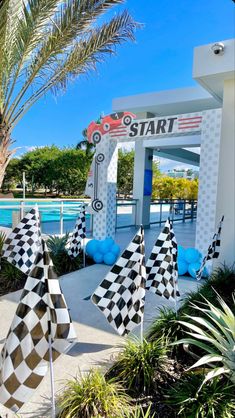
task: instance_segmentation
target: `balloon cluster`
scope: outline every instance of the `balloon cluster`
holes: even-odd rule
[[[197,249],[193,248],[188,248],[186,249],[181,246],[178,246],[178,271],[179,275],[182,275],[189,274],[191,277],[196,278],[196,275],[201,266],[202,259],[202,255]],[[202,275],[202,277],[208,277],[208,272],[206,268],[204,268]]]
[[[87,255],[93,259],[95,263],[104,263],[108,265],[113,265],[116,261],[120,252],[120,248],[115,242],[112,238],[107,238],[103,240],[99,240],[93,239],[88,242],[86,246],[86,251]]]

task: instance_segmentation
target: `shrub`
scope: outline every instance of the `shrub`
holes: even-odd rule
[[[218,308],[208,301],[202,305],[194,305],[194,307],[201,316],[187,316],[187,321],[179,321],[183,326],[190,330],[186,332],[191,338],[185,338],[177,342],[176,344],[184,343],[193,345],[203,350],[205,354],[192,366],[193,368],[207,365],[213,369],[206,374],[204,382],[222,374],[226,374],[235,385],[235,315],[219,295],[217,297],[220,307]]]
[[[61,237],[55,236],[51,236],[47,241],[47,245],[50,252],[51,256],[55,269],[56,273],[60,276],[67,273],[77,270],[82,267],[82,256],[81,254],[75,258],[70,257],[67,252],[66,246],[68,241],[69,236],[70,235],[66,234]]]
[[[118,418],[123,417],[130,411],[130,398],[125,393],[123,388],[118,383],[111,381],[107,381],[103,375],[99,370],[91,370],[89,373],[80,379],[75,378],[67,382],[65,389],[58,399],[59,414],[58,418],[88,418],[92,417],[103,418]]]
[[[106,376],[110,376],[123,384],[130,394],[137,395],[148,393],[153,390],[155,374],[163,371],[166,364],[167,358],[166,353],[167,355],[166,341],[162,338],[155,341],[149,342],[145,340],[141,342],[136,337],[126,341],[124,348],[118,355],[114,364],[108,372]]]
[[[200,374],[191,373],[181,378],[167,393],[166,403],[170,405],[178,417],[189,418],[233,418],[235,414],[235,386],[228,383],[228,381],[223,379],[215,379],[209,382],[200,389],[204,376]]]
[[[164,307],[159,309],[159,314],[157,318],[153,322],[147,331],[146,336],[147,341],[154,341],[160,338],[167,339],[168,343],[172,343],[183,337],[183,330],[181,325],[178,321],[180,316],[172,309]],[[179,346],[171,346],[172,354],[176,354],[179,350]]]
[[[6,234],[4,232],[0,231],[0,256],[1,258],[3,246],[6,239]]]
[[[215,297],[215,291],[220,295],[229,306],[235,313],[235,307],[233,301],[232,295],[235,291],[235,271],[234,267],[230,268],[225,265],[214,270],[209,279],[202,285],[198,291],[189,293],[185,299],[182,306],[179,310],[179,314],[183,313],[190,315],[195,315],[196,313],[194,305],[200,302],[204,303],[205,299],[219,307],[219,301]]]
[[[16,267],[8,262],[6,259],[2,258],[1,262],[0,279],[0,294],[2,295],[10,292],[15,291],[23,287],[25,280],[26,276]]]
[[[153,418],[155,417],[155,413],[152,413],[151,410],[151,404],[146,411],[140,406],[136,406],[133,410],[125,415],[125,418]]]

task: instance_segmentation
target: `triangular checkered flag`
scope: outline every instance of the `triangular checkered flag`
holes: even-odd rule
[[[82,204],[80,212],[77,220],[75,226],[73,233],[69,241],[68,253],[70,257],[75,258],[78,256],[81,251],[82,240],[86,238],[86,227],[85,208],[85,204]]]
[[[219,223],[218,228],[216,232],[213,237],[212,242],[209,246],[208,249],[207,253],[203,260],[200,268],[197,274],[197,280],[200,280],[202,276],[203,272],[204,269],[207,261],[218,258],[219,257],[221,240],[220,239],[221,232],[224,219],[224,217],[223,215]]]
[[[146,276],[147,274],[146,290],[148,290],[171,301],[175,301],[178,296],[180,296],[178,288],[178,277],[177,254],[177,244],[171,221],[168,219],[153,248],[150,256],[146,264]]]
[[[35,261],[38,252],[41,245],[41,236],[39,214],[38,208],[37,207],[30,210],[8,236],[3,246],[3,250],[4,256],[8,262],[19,268],[24,274],[28,274],[30,271]]]
[[[41,245],[36,256],[35,260],[27,279],[11,326],[1,353],[0,362],[0,403],[15,412],[21,408],[25,402],[27,402],[47,372],[49,357],[49,329],[52,341],[53,360],[57,359],[61,352],[65,352],[70,346],[72,340],[76,337],[66,303],[60,287],[58,279],[54,271],[52,262],[45,243],[41,238]]]
[[[114,329],[121,335],[125,335],[131,331],[142,322],[143,318],[145,298],[145,287],[146,277],[144,255],[144,232],[142,226],[133,239],[112,268],[105,278],[98,287],[92,296],[93,303],[100,309]]]

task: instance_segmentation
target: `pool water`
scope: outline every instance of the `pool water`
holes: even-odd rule
[[[59,204],[59,202],[47,202],[49,201],[44,202],[40,201],[38,204],[41,216],[42,222],[51,222],[60,220],[60,207],[50,207],[53,205]],[[13,211],[19,211],[19,202],[0,202],[0,226],[11,227],[12,223],[12,215]],[[76,219],[79,211],[80,206],[80,202],[64,201],[63,220],[72,220]],[[25,207],[30,206],[32,207],[36,202],[32,201],[25,202]],[[4,209],[4,206],[16,206],[16,209],[7,209],[9,208]],[[40,205],[45,205],[49,207],[40,207]]]

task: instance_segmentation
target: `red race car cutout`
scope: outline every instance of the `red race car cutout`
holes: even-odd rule
[[[103,135],[120,127],[126,127],[130,125],[135,117],[136,117],[133,113],[129,112],[118,112],[110,115],[105,116],[101,118],[100,122],[96,122],[92,121],[89,125],[87,129],[87,137],[89,142],[91,143],[98,144],[100,141]]]

